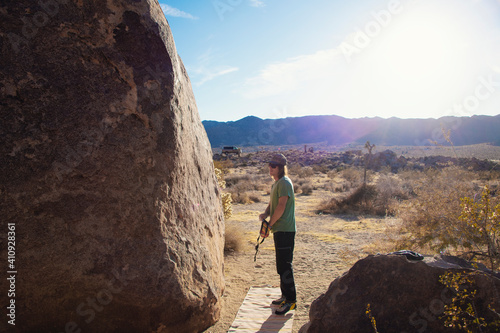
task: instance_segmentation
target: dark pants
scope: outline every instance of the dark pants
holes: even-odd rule
[[[293,266],[292,266],[294,246],[295,232],[277,232],[273,235],[275,245],[277,273],[280,275],[280,286],[282,294],[288,302],[296,302],[296,292],[293,273]]]

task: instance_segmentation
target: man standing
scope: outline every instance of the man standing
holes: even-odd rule
[[[258,216],[261,221],[270,216],[269,224],[274,239],[277,271],[280,276],[280,286],[282,294],[281,298],[273,301],[272,304],[278,304],[281,306],[274,312],[280,316],[296,308],[296,292],[292,266],[295,236],[296,232],[295,213],[295,200],[293,186],[292,182],[287,175],[287,162],[286,157],[282,154],[275,154],[269,162],[269,172],[274,181],[271,190],[270,201],[264,213]]]

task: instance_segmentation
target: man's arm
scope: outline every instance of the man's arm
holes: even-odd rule
[[[271,227],[280,219],[284,212],[286,207],[286,203],[287,203],[289,197],[287,196],[281,196],[283,197],[279,197],[278,205],[274,211],[274,213],[269,222],[269,226]]]
[[[270,203],[269,203],[264,213],[259,215],[259,217],[260,221],[265,220],[270,214]]]

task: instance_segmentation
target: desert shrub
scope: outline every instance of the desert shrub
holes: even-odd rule
[[[260,202],[260,196],[254,193],[258,191],[268,190],[269,186],[267,177],[259,175],[233,175],[228,176],[226,180],[228,193],[231,193],[233,203],[249,204],[257,202]]]
[[[401,185],[403,192],[408,194],[411,197],[416,196],[415,190],[416,184],[421,184],[423,179],[427,177],[425,172],[417,170],[405,170],[399,172],[397,176],[401,181]]]
[[[340,192],[340,193],[348,191],[348,185],[345,183],[339,183],[341,184],[336,184],[334,187],[333,191],[336,192]]]
[[[311,183],[309,182],[300,187],[301,191],[302,194],[307,196],[311,195],[313,191],[313,187]]]
[[[293,182],[294,193],[296,194],[301,192],[302,185],[303,186],[306,182],[306,180],[298,178],[297,180]]]
[[[411,183],[415,183],[419,182],[422,178],[423,176],[423,172],[418,170],[410,169],[405,169],[403,170],[398,172],[398,177],[404,182]]]
[[[230,169],[234,167],[234,163],[232,161],[228,160],[220,160],[218,161],[213,161],[214,165],[215,168],[220,170],[221,171],[223,176],[227,174],[228,173],[228,169]]]
[[[224,191],[221,195],[221,199],[223,208],[223,214],[225,219],[229,219],[232,215],[232,198],[230,193],[224,193]]]
[[[314,175],[314,171],[312,167],[308,166],[303,167],[299,166],[294,166],[289,169],[290,174],[296,175],[298,178],[302,178],[301,179],[310,177]]]
[[[343,198],[339,199],[333,198],[328,201],[322,203],[319,208],[319,212],[330,214],[370,214],[382,216],[389,214],[388,208],[385,203],[377,199],[378,194],[376,186],[363,184]]]
[[[434,251],[441,251],[450,247],[455,248],[459,247],[463,241],[462,235],[463,229],[459,220],[461,212],[460,202],[461,198],[474,192],[474,185],[468,172],[454,168],[449,168],[442,170],[428,170],[421,174],[423,179],[414,184],[413,190],[415,195],[400,206],[399,213],[402,222],[400,232],[402,236],[399,247],[428,248]]]
[[[479,178],[480,180],[493,182],[494,181],[498,182],[499,180],[500,182],[500,170],[492,169],[493,170],[484,171],[480,171],[478,172]]]
[[[258,202],[261,202],[260,197],[250,192],[246,191],[238,192],[240,191],[235,191],[234,189],[230,189],[231,196],[232,198],[232,202],[236,203],[245,204],[250,204]]]
[[[387,165],[386,166],[382,166],[378,172],[378,173],[386,175],[393,173],[392,170],[391,166]]]
[[[403,184],[401,180],[395,177],[388,174],[381,174],[377,180],[376,185],[378,193],[378,200],[389,201],[396,201],[405,200],[409,198],[410,194]]]
[[[462,210],[459,220],[462,223],[460,227],[462,233],[463,241],[461,245],[473,255],[484,259],[489,263],[491,270],[500,268],[500,203],[498,199],[492,200],[488,187],[486,186],[481,195],[481,199],[477,200],[468,197],[462,198],[461,208]]]
[[[339,192],[346,192],[348,185],[344,182],[340,183],[334,182],[326,182],[323,186],[323,188],[324,190],[336,193]]]
[[[223,192],[221,192],[221,202],[223,210],[223,214],[225,219],[229,219],[232,215],[232,202],[231,193]],[[217,180],[219,187],[221,190],[225,188],[226,184],[223,178],[223,174],[221,170],[217,168],[215,168],[215,172]]]
[[[338,171],[336,170],[331,170],[327,172],[327,176],[331,179],[335,179],[338,175]]]
[[[227,253],[238,252],[242,250],[243,245],[244,241],[243,242],[244,237],[241,229],[233,225],[226,222],[225,231],[225,238],[224,251],[227,255]]]
[[[330,169],[326,164],[322,163],[318,164],[314,164],[312,167],[313,171],[317,173],[321,173],[326,174],[330,171]]]
[[[250,201],[254,203],[262,202],[261,201],[261,200],[260,196],[252,194],[250,194],[249,197]]]
[[[258,169],[258,174],[267,175],[269,175],[269,170],[268,166],[263,166]]]
[[[345,179],[349,184],[351,188],[354,187],[358,186],[362,181],[363,177],[363,171],[356,168],[347,168],[343,170],[342,169],[341,173],[341,177]]]
[[[375,333],[379,333],[377,327],[376,320],[372,314],[371,309],[371,305],[369,302],[366,307],[365,315],[366,313],[366,315],[369,319],[371,323],[373,329]]]
[[[249,196],[246,192],[242,192],[232,191],[231,193],[232,199],[234,203],[247,204],[253,203],[250,200]]]
[[[226,184],[227,188],[234,192],[234,191],[241,192],[256,190],[263,190],[267,188],[270,178],[262,175],[258,175],[251,174],[253,175],[229,175],[225,177]]]
[[[497,308],[496,310],[492,304],[483,304],[485,303],[478,294],[478,287],[474,276],[478,273],[471,272],[447,272],[440,276],[439,280],[445,287],[453,292],[453,295],[450,303],[444,305],[444,312],[441,318],[444,322],[445,327],[457,329],[464,332],[497,332],[500,325],[500,315]]]
[[[248,189],[252,188],[252,177],[249,175],[227,175],[226,177],[225,175],[226,186],[229,188],[239,184],[240,186],[247,187]],[[241,184],[245,184],[246,185],[241,185]]]

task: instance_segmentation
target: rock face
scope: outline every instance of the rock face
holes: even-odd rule
[[[1,304],[4,309],[14,301],[14,325],[2,324],[20,332],[194,332],[210,326],[218,319],[223,288],[223,219],[209,142],[200,120],[188,76],[177,54],[170,29],[157,0],[91,0],[79,1],[57,0],[6,0],[0,6],[1,33],[0,112],[0,212],[2,216],[1,257],[16,256],[10,268],[3,267],[3,272],[12,271],[14,282],[1,278]],[[15,245],[8,254],[6,235],[9,226]],[[15,294],[8,294],[9,286],[15,288]]]
[[[366,313],[367,305],[370,304],[370,309],[379,332],[459,332],[444,326],[444,321],[438,318],[443,315],[445,304],[451,304],[454,292],[439,282],[439,276],[448,271],[457,272],[472,272],[451,264],[442,265],[442,262],[429,263],[408,261],[404,256],[370,256],[357,262],[346,274],[332,282],[327,292],[312,303],[310,311],[310,322],[302,328],[300,332],[375,332],[370,320]],[[475,289],[478,290],[475,302],[476,310],[492,322],[496,315],[487,308],[490,303],[497,311],[500,307],[499,295],[500,289],[500,280],[488,274],[477,272],[473,276]]]

